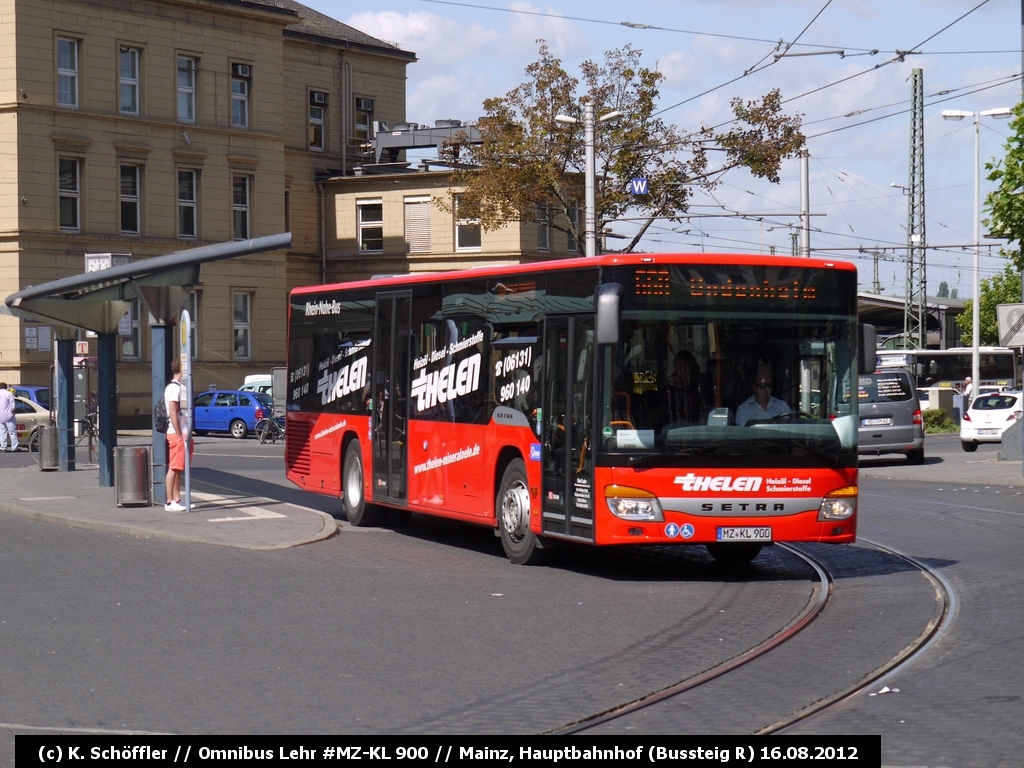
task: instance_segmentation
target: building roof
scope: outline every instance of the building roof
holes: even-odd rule
[[[302,19],[297,23],[288,25],[285,30],[285,35],[314,40],[328,44],[339,44],[349,47],[356,47],[392,55],[411,60],[416,60],[415,54],[401,49],[397,44],[378,39],[293,0],[247,0],[252,3],[295,13]]]

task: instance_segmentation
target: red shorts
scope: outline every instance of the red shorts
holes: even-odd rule
[[[184,445],[184,441],[179,434],[167,433],[166,436],[169,448],[168,469],[181,472],[185,468]],[[189,440],[189,452],[190,460],[194,453],[194,449],[195,445],[194,440]]]

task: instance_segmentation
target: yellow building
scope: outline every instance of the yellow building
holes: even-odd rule
[[[450,171],[412,170],[402,173],[376,173],[332,178],[323,182],[328,207],[325,215],[326,244],[325,258],[327,282],[370,278],[374,275],[441,271],[495,265],[508,265],[579,256],[577,244],[565,231],[565,222],[556,216],[552,225],[543,222],[544,216],[538,214],[537,219],[511,222],[496,230],[484,231],[476,220],[459,218],[457,188],[453,189]],[[437,205],[437,200],[450,200],[455,192],[454,210],[450,213]]]
[[[293,231],[292,250],[204,265],[201,285],[190,300],[196,323],[196,387],[238,386],[246,373],[265,372],[285,362],[286,293],[290,287],[323,280],[325,201],[316,178],[348,172],[364,159],[374,120],[401,122],[405,117],[405,68],[416,56],[288,0],[0,0],[5,22],[0,29],[0,135],[0,299],[25,288],[85,271],[88,253],[94,266],[147,258],[212,243]],[[148,424],[151,386],[147,318],[138,306],[122,323],[118,345],[118,404],[122,424]],[[12,383],[48,383],[53,360],[51,327],[0,314],[0,378]]]

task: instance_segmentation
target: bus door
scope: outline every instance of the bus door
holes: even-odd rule
[[[410,366],[409,368],[411,297],[409,292],[378,294],[374,339],[372,406],[373,456],[373,500],[407,503],[407,436]]]
[[[594,399],[594,315],[549,317],[546,322],[544,349],[545,367],[543,418],[543,433],[542,529],[546,533],[594,541],[594,512],[592,415]]]

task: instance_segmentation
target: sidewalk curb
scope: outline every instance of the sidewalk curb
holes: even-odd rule
[[[250,550],[283,550],[327,539],[339,534],[338,520],[318,510],[307,508],[324,518],[324,526],[319,533],[310,538],[286,544],[260,545],[213,541],[197,537],[156,530],[138,525],[125,525],[64,516],[25,508],[0,502],[0,512],[37,522],[59,525],[86,530],[187,543],[205,544]]]

